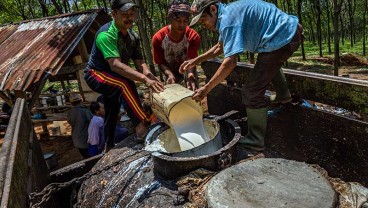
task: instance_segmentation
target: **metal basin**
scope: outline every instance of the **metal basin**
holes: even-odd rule
[[[172,138],[177,138],[174,130],[163,123],[157,125],[157,127],[152,129],[146,138],[146,150],[151,151],[157,151],[164,154],[176,157],[190,157],[206,155],[214,152],[223,147],[220,131],[220,126],[217,121],[208,119],[203,119],[204,125],[208,134],[211,139],[207,142],[194,148],[184,151],[180,151],[180,146],[178,140]]]
[[[172,179],[176,178],[182,175],[186,174],[195,169],[202,168],[215,171],[220,170],[229,166],[235,162],[236,152],[235,145],[238,141],[241,135],[240,132],[240,127],[233,121],[229,119],[225,120],[217,121],[220,126],[220,138],[222,147],[214,152],[199,156],[194,156],[190,157],[173,155],[178,153],[166,153],[157,151],[153,153],[154,168],[154,172],[163,178]],[[146,138],[146,141],[149,142],[158,137],[162,133],[170,127],[163,123],[159,123],[151,128]]]

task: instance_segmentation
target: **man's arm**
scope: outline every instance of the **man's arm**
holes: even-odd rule
[[[129,79],[142,82],[145,84],[155,92],[159,92],[164,90],[163,86],[160,82],[149,77],[147,76],[151,76],[148,74],[146,75],[135,70],[120,61],[120,58],[109,58],[107,60],[113,72],[114,72]],[[144,64],[147,69],[143,69],[145,68],[141,64],[141,70],[144,71],[149,71],[147,66],[144,62]]]
[[[106,59],[108,62],[112,71],[116,73],[129,79],[146,83],[147,79],[147,78],[144,74],[137,71],[125,64],[120,61],[120,58],[110,58]]]
[[[214,75],[208,83],[204,86],[195,91],[193,98],[194,100],[199,101],[203,99],[212,89],[226,78],[233,71],[236,66],[237,62],[237,54],[235,54],[231,56],[224,59],[224,60]]]
[[[237,54],[233,55],[224,59],[224,60],[216,72],[211,79],[206,85],[210,92],[210,90],[211,90],[217,85],[224,80],[225,80],[226,77],[229,76],[236,66],[237,62]]]
[[[179,71],[181,73],[183,73],[188,70],[193,68],[198,64],[209,59],[214,58],[223,53],[223,46],[221,42],[218,43],[206,52],[197,57],[186,61],[180,66]]]
[[[167,84],[172,84],[176,82],[176,79],[174,75],[168,66],[164,64],[159,64],[159,68],[165,75],[167,79],[166,80]]]
[[[136,59],[138,60],[134,60],[134,64],[135,64],[137,70],[141,73],[142,73],[150,79],[153,80],[159,81],[153,74],[143,59]]]

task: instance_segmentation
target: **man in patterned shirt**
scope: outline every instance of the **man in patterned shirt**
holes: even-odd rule
[[[143,139],[148,130],[146,125],[150,122],[143,110],[134,81],[138,81],[142,82],[154,92],[158,92],[163,91],[163,85],[152,74],[143,59],[138,35],[132,30],[133,22],[136,16],[136,6],[132,0],[113,0],[111,3],[111,12],[113,21],[104,25],[97,31],[90,57],[85,73],[84,78],[91,89],[99,93],[103,94],[105,111],[104,135],[108,146],[113,146],[113,142],[116,124],[121,104],[124,106],[135,128],[138,139]],[[129,60],[132,60],[137,70],[134,69],[129,66]]]
[[[152,40],[154,60],[166,77],[166,83],[170,84],[173,83],[180,83],[184,80],[187,88],[195,90],[197,85],[196,79],[197,75],[195,67],[189,69],[185,77],[179,73],[179,66],[186,60],[194,58],[198,56],[198,51],[200,43],[200,37],[196,31],[188,27],[190,14],[190,6],[187,0],[171,0],[169,6],[168,13],[168,17],[170,24],[161,29],[153,36]]]
[[[263,151],[264,147],[264,138],[266,134],[268,104],[270,100],[265,99],[265,92],[270,82],[272,82],[276,90],[276,97],[274,101],[285,103],[291,101],[291,96],[286,84],[286,80],[281,69],[282,64],[297,50],[301,43],[303,37],[302,32],[302,28],[298,21],[297,17],[285,13],[279,9],[273,4],[260,0],[241,0],[227,4],[223,4],[216,0],[195,0],[192,4],[191,9],[195,17],[192,19],[191,26],[198,22],[206,29],[219,32],[219,39],[218,44],[203,54],[194,59],[186,61],[180,66],[180,71],[183,72],[199,63],[224,53],[224,59],[221,65],[209,82],[204,86],[195,91],[192,99],[199,100],[204,98],[213,88],[227,77],[233,70],[237,63],[237,55],[247,50],[253,53],[258,53],[257,61],[250,73],[247,81],[244,85],[243,92],[243,102],[246,107],[246,111],[248,119],[248,131],[246,136],[240,140],[238,146],[240,150],[246,150],[254,154]]]

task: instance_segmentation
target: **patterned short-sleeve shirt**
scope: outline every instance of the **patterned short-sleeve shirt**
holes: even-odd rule
[[[154,60],[156,64],[164,64],[168,66],[172,71],[175,77],[182,79],[183,75],[179,73],[179,68],[182,63],[186,60],[194,58],[198,56],[198,51],[200,43],[200,37],[196,31],[188,27],[186,28],[184,36],[181,41],[175,41],[170,38],[169,33],[170,33],[169,26],[166,26],[161,29],[153,36],[152,40]]]

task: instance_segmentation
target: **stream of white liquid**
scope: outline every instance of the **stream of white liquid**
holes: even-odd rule
[[[210,140],[210,138],[204,126],[202,118],[202,113],[197,111],[195,107],[196,103],[190,98],[186,98],[180,102],[175,105],[171,110],[169,116],[169,122],[171,123],[179,141],[180,149],[182,151],[188,150],[198,146]]]

